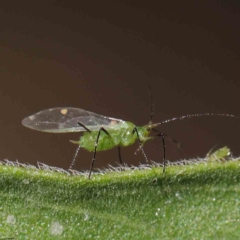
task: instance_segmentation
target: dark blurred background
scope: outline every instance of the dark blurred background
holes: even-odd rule
[[[150,116],[150,106],[147,85],[151,85],[155,106],[154,122],[186,114],[209,112],[240,114],[240,64],[240,1],[150,1],[136,5],[132,4],[127,1],[49,1],[46,5],[41,1],[18,1],[1,3],[0,14],[0,104],[2,111],[0,122],[0,159],[17,160],[21,162],[35,164],[39,161],[54,166],[68,168],[77,146],[69,142],[69,139],[78,139],[80,134],[51,134],[34,131],[21,126],[21,121],[25,117],[47,108],[69,106],[81,108],[104,115],[131,121],[138,125],[148,124]],[[169,123],[161,126],[161,131],[170,135],[183,144],[183,154],[179,151],[176,145],[168,141],[167,150],[167,158],[171,160],[204,156],[213,147],[229,146],[235,156],[239,155],[240,120],[224,117],[203,117]],[[146,144],[145,149],[149,159],[160,162],[162,158],[162,148],[159,139]],[[106,152],[102,152],[97,155],[96,167],[104,167],[117,161],[117,149]],[[128,148],[122,149],[123,157],[126,162],[136,164],[145,160],[141,154],[133,155],[138,145]],[[89,168],[92,155],[82,149],[79,154],[78,161],[75,167],[80,170]]]

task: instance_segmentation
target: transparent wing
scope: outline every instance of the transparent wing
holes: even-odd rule
[[[79,126],[78,122],[80,122],[90,130],[92,131],[97,130],[102,126],[106,129],[117,129],[125,123],[125,121],[118,119],[108,117],[104,116],[81,109],[68,107],[66,108],[62,108],[54,108],[41,111],[35,114],[25,118],[22,120],[22,124],[26,127],[36,130],[45,132],[58,133],[74,132],[78,132],[87,131],[83,127]]]

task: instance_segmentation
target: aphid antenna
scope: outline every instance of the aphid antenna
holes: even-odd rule
[[[147,127],[148,131],[152,131],[156,134],[153,134],[154,137],[158,137],[162,138],[163,152],[163,173],[165,172],[166,160],[166,152],[165,137],[168,137],[175,143],[179,146],[181,146],[181,144],[176,140],[172,138],[168,135],[159,131],[153,127],[154,123],[153,125],[154,106],[153,96],[152,93],[150,85],[147,85],[149,97],[150,103],[150,121]],[[148,161],[148,160],[146,155],[144,151],[141,143],[139,139],[138,141],[139,143],[139,147],[136,151],[135,154],[136,154],[141,150],[146,160],[147,163]]]
[[[149,125],[152,125],[152,123],[154,112],[154,103],[151,89],[150,85],[147,86],[148,90],[149,97],[150,103],[150,120]]]
[[[155,137],[160,137],[162,139],[163,153],[163,173],[165,172],[166,160],[166,152],[165,137],[170,137],[170,138],[173,142],[178,144],[179,146],[181,145],[177,140],[173,139],[169,136],[166,134],[161,132],[154,128],[153,120],[154,110],[154,103],[151,88],[149,84],[148,86],[148,91],[150,103],[150,121],[147,128],[149,132],[150,131],[152,131],[156,134],[152,135]],[[137,153],[141,148],[142,152],[144,150],[140,147],[139,147],[136,152]]]
[[[228,117],[237,118],[239,119],[240,117],[232,114],[216,113],[202,113],[198,114],[190,114],[181,116],[168,119],[161,121],[161,122],[150,125],[151,130],[152,129],[159,126],[160,125],[170,122],[174,121],[181,120],[189,118],[199,117],[206,116],[219,116]]]
[[[149,121],[147,129],[150,131],[156,129],[152,129],[150,126],[153,124],[153,120],[154,110],[154,104],[151,88],[149,84],[147,86],[149,98],[150,104],[150,121]],[[135,153],[136,154],[141,150],[146,160],[147,163],[148,161],[147,157],[143,149],[141,141],[140,141],[138,132],[136,128],[134,128],[132,134],[134,134],[136,132],[138,139],[139,146]],[[158,132],[157,129],[156,131]]]

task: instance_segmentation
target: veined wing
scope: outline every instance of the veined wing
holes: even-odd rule
[[[36,130],[45,132],[58,133],[74,132],[78,132],[87,131],[83,127],[79,126],[78,122],[80,122],[90,130],[93,131],[99,130],[99,128],[103,126],[106,129],[116,129],[122,126],[125,122],[125,121],[118,119],[108,117],[104,116],[81,109],[68,107],[64,108],[58,107],[59,108],[54,108],[41,111],[37,113],[23,119],[22,124],[27,127]]]

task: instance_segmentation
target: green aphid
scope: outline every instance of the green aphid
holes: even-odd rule
[[[119,158],[120,163],[122,164],[120,148],[129,146],[137,141],[139,145],[138,151],[140,150],[143,154],[147,163],[148,160],[143,149],[143,144],[149,140],[158,137],[162,137],[163,149],[163,173],[165,170],[166,162],[165,153],[166,155],[165,146],[165,137],[168,136],[155,128],[162,124],[177,120],[182,120],[186,118],[205,116],[216,116],[239,117],[228,114],[223,114],[207,113],[187,115],[165,120],[154,124],[152,123],[153,109],[152,105],[151,120],[146,126],[139,127],[130,122],[110,117],[104,116],[81,109],[69,107],[63,108],[60,107],[44,110],[23,119],[22,124],[27,127],[36,130],[52,133],[60,133],[83,132],[83,134],[78,141],[70,141],[79,145],[70,168],[73,167],[77,154],[80,147],[85,149],[93,153],[92,161],[89,174],[90,179],[96,157],[96,152],[107,150],[116,147],[118,148]]]
[[[227,160],[227,159],[231,154],[231,152],[229,148],[225,146],[225,147],[219,149],[213,152],[212,148],[206,156],[206,160],[209,162],[223,161]]]

